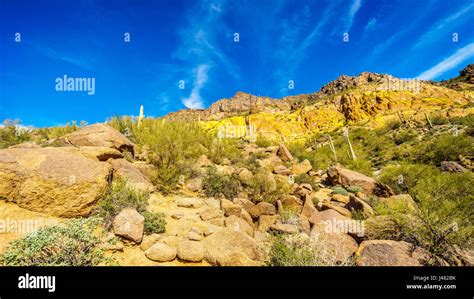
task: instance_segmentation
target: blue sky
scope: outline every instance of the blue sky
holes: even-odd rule
[[[113,115],[138,115],[140,104],[145,106],[145,115],[158,116],[184,108],[205,108],[220,98],[232,97],[238,90],[273,97],[314,92],[341,74],[356,75],[364,71],[387,73],[403,78],[443,79],[453,77],[467,64],[474,62],[474,2],[453,0],[394,1],[390,0],[320,0],[314,1],[296,0],[206,1],[176,0],[91,1],[65,0],[0,0],[0,119],[20,119],[24,125],[47,126],[64,124],[72,120],[84,120],[90,123],[101,122]],[[62,76],[95,78],[95,95],[89,95],[85,92],[57,92],[55,79]],[[349,33],[349,42],[342,41],[344,32]],[[130,42],[124,42],[124,34],[130,32]],[[21,42],[15,42],[16,32],[21,34]],[[290,80],[294,81],[294,89],[287,88]],[[453,33],[457,33],[458,41],[453,43]],[[239,33],[239,41],[235,42],[235,33]],[[184,81],[184,89],[180,89],[180,80]]]

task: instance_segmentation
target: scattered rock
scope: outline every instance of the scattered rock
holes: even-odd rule
[[[161,242],[157,242],[151,247],[145,251],[145,256],[149,259],[158,262],[167,262],[171,261],[175,259],[177,254],[177,250],[174,248],[166,244]]]
[[[143,236],[144,226],[144,217],[138,213],[135,209],[131,208],[125,208],[114,218],[113,223],[113,230],[116,236],[117,235],[133,241],[137,243],[141,242]]]
[[[219,209],[212,208],[208,208],[200,213],[200,217],[203,221],[207,221],[211,219],[222,217],[224,216],[224,213]]]
[[[234,198],[233,202],[239,205],[248,212],[251,209],[256,205],[251,201],[245,198]]]
[[[147,250],[160,240],[161,236],[162,235],[157,234],[153,234],[151,235],[145,235],[140,245],[140,249],[143,251],[145,251]]]
[[[356,253],[357,259],[357,264],[360,266],[419,266],[422,264],[417,259],[412,257],[412,253],[415,247],[411,244],[403,241],[383,240],[368,240],[361,243],[359,248]]]
[[[247,233],[249,236],[253,237],[254,232],[253,229],[245,220],[234,215],[231,215],[225,219],[225,226],[230,229],[237,231],[241,231]]]
[[[107,162],[112,165],[112,167],[114,170],[114,176],[122,177],[127,180],[127,184],[135,189],[147,192],[151,192],[154,190],[154,186],[151,182],[139,169],[134,166],[134,163],[129,162],[124,159],[109,159]]]
[[[270,227],[271,226],[276,223],[277,219],[279,219],[279,215],[262,215],[259,217],[258,224],[258,231],[262,232],[266,232]]]
[[[342,215],[347,217],[351,218],[352,216],[351,212],[347,209],[330,203],[328,202],[323,202],[321,205],[322,210],[324,210],[331,209],[336,211]]]
[[[452,161],[442,161],[440,167],[441,170],[444,171],[451,172],[462,173],[468,171],[463,166],[456,162]]]
[[[280,143],[279,146],[279,148],[277,152],[278,157],[280,157],[283,161],[288,162],[293,160],[293,158],[290,152],[289,151],[283,143]]]
[[[257,219],[262,215],[275,215],[276,213],[276,209],[274,205],[269,203],[264,202],[260,202],[254,206],[249,212],[249,214],[253,217],[251,218]]]
[[[312,168],[312,166],[310,162],[306,159],[303,162],[296,164],[292,166],[292,173],[298,176],[299,175],[306,173],[308,173]]]
[[[120,151],[121,152],[128,151],[133,154],[134,152],[134,144],[121,133],[109,125],[100,123],[84,127],[74,132],[65,135],[57,139],[56,142],[66,145],[72,145],[76,147],[86,146],[105,147],[112,148]]]
[[[275,167],[274,165],[273,171],[275,174],[287,176],[291,174],[291,170],[286,167],[282,165],[276,165]]]
[[[235,215],[235,216],[239,216],[242,208],[241,206],[230,201],[226,199],[222,199],[221,202],[221,206],[224,211],[226,216]]]
[[[194,178],[187,182],[186,187],[189,191],[193,192],[197,192],[202,190],[202,179],[200,178]]]
[[[282,206],[285,208],[291,209],[296,211],[300,211],[303,206],[303,201],[295,196],[290,195],[285,197],[281,200]]]
[[[297,225],[289,224],[277,223],[270,226],[270,230],[273,231],[280,233],[295,234],[299,232],[298,226]]]
[[[175,212],[177,213],[173,213],[171,216],[172,219],[178,220],[182,218],[183,216],[184,218],[184,213],[182,212]]]
[[[208,262],[214,265],[227,266],[253,266],[262,264],[263,255],[262,250],[256,241],[245,233],[228,229],[223,229],[217,232],[216,232],[208,237],[203,241],[206,249],[205,258]]]
[[[198,208],[202,206],[202,202],[200,199],[196,198],[181,198],[177,200],[177,205],[178,207],[189,208]]]
[[[318,243],[323,243],[325,248],[329,253],[334,258],[337,263],[341,263],[348,262],[351,258],[358,248],[357,242],[353,238],[347,234],[342,232],[329,230],[326,225],[316,224],[311,231],[310,238],[311,236],[311,241],[316,247]]]
[[[350,194],[349,201],[344,207],[344,208],[349,210],[350,211],[357,211],[362,212],[366,219],[367,218],[373,216],[374,214],[372,207],[363,201],[352,195],[351,196]]]
[[[349,201],[349,196],[344,195],[335,193],[337,194],[335,194],[332,195],[331,201],[335,201],[344,204],[348,204],[350,200]]]
[[[240,170],[239,177],[240,179],[243,184],[248,186],[252,184],[253,178],[253,173],[247,169],[244,168],[241,172]]]
[[[319,212],[313,213],[311,220],[313,224],[323,224],[327,222],[327,221],[331,222],[338,221],[350,221],[351,219],[342,215],[334,210],[330,209]]]
[[[184,240],[179,243],[177,251],[177,257],[182,260],[184,261],[193,262],[199,262],[203,260],[204,258],[204,253],[205,249],[203,244],[200,242]]]
[[[123,154],[119,151],[117,149],[106,147],[87,146],[83,146],[79,148],[83,154],[91,158],[96,159],[100,161],[106,161],[109,159],[119,159],[123,158]]]
[[[347,169],[337,166],[333,166],[328,169],[327,175],[329,180],[333,186],[337,185],[341,185],[344,187],[357,186],[361,187],[364,192],[369,195],[374,195],[387,197],[393,195],[393,192],[387,186],[377,183],[376,180],[363,174]]]
[[[197,159],[196,164],[199,167],[204,167],[211,166],[212,164],[212,163],[208,158],[206,155],[202,155]]]

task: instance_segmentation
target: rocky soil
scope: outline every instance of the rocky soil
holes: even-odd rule
[[[313,169],[308,161],[297,161],[282,143],[278,146],[260,148],[253,144],[245,144],[241,149],[245,156],[257,152],[262,157],[256,161],[266,170],[266,179],[272,189],[276,184],[276,180],[285,181],[291,186],[292,194],[272,202],[251,202],[244,191],[232,199],[205,197],[202,191],[202,177],[185,182],[176,195],[164,196],[156,192],[148,176],[153,166],[142,161],[127,161],[123,155],[134,155],[134,146],[126,137],[107,125],[99,124],[89,126],[61,138],[62,147],[44,147],[18,146],[0,151],[0,193],[4,201],[0,201],[0,218],[43,220],[44,224],[59,223],[70,217],[86,217],[90,215],[106,186],[116,177],[124,177],[132,187],[150,192],[148,210],[152,212],[163,212],[166,216],[167,225],[163,234],[144,235],[144,219],[137,211],[127,208],[114,218],[112,232],[121,239],[114,245],[104,243],[109,255],[113,256],[122,265],[264,265],[267,258],[272,232],[309,238],[314,246],[324,246],[334,259],[335,264],[343,264],[349,261],[358,265],[422,265],[429,254],[409,243],[386,240],[370,240],[350,230],[330,230],[333,223],[351,223],[352,212],[359,212],[370,219],[375,214],[368,202],[370,195],[376,195],[389,202],[402,200],[412,201],[409,195],[393,196],[390,189],[369,176],[336,166],[325,170]],[[251,182],[255,174],[247,168],[236,166],[226,159],[221,165],[214,165],[220,173],[237,174],[243,182]],[[345,187],[360,186],[360,191],[345,195],[334,193],[332,187],[337,185]],[[308,174],[317,186],[317,191],[308,183],[297,184],[292,181],[295,175]],[[23,235],[10,233],[1,236],[0,251],[4,251],[7,243]],[[203,170],[213,165],[205,155],[199,159],[198,166]],[[289,208],[294,212],[289,219],[284,214]]]

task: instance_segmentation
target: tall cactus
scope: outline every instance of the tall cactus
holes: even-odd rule
[[[346,128],[344,128],[343,135],[345,138],[349,146],[350,152],[351,155],[353,160],[356,160],[356,156],[352,146],[351,142],[349,138],[349,130],[346,126]]]
[[[140,130],[141,123],[144,117],[144,108],[142,104],[140,107],[140,113],[138,119],[138,127]]]

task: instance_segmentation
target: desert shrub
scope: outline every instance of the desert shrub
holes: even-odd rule
[[[251,184],[248,189],[249,197],[255,202],[265,202],[274,203],[283,196],[290,194],[290,187],[288,181],[282,180],[275,178],[274,182],[268,177],[272,174],[261,170],[255,173]]]
[[[269,253],[266,262],[267,265],[272,266],[324,266],[347,265],[353,265],[353,261],[349,260],[341,262],[337,262],[335,258],[335,252],[331,250],[326,239],[321,236],[314,236],[312,242],[307,235],[301,234],[274,234],[271,239],[271,243]]]
[[[298,184],[302,184],[304,183],[312,185],[313,191],[317,191],[319,188],[318,183],[309,175],[305,173],[304,173],[295,177],[295,178],[294,182]]]
[[[285,235],[276,235],[272,237],[272,242],[267,263],[267,265],[272,266],[314,266],[314,253],[308,239],[301,239],[293,238],[289,236]]]
[[[31,140],[31,135],[29,130],[25,128],[19,127],[19,121],[5,120],[3,123],[3,127],[0,127],[0,149],[7,148],[10,146],[22,143]]]
[[[369,176],[372,176],[372,166],[371,161],[360,158],[359,158],[355,160],[349,160],[345,162],[341,162],[346,168],[362,173]]]
[[[456,161],[460,155],[467,156],[473,155],[474,151],[474,138],[470,136],[462,135],[455,136],[451,134],[444,134],[428,142],[421,143],[416,147],[415,159],[429,164],[439,165],[440,162],[445,161]]]
[[[347,196],[349,195],[349,192],[344,188],[340,186],[336,186],[332,188],[332,194],[339,194]]]
[[[264,148],[271,146],[275,144],[271,141],[272,140],[266,138],[262,136],[257,136],[256,141],[256,145],[259,147],[266,147]]]
[[[138,190],[130,187],[125,179],[116,178],[108,189],[104,191],[103,197],[99,200],[98,204],[93,213],[103,219],[105,227],[109,229],[115,216],[119,214],[123,209],[128,207],[135,208],[139,213],[143,213],[146,209],[148,203],[147,202],[149,195],[147,192]]]
[[[392,166],[384,170],[381,181],[386,183],[399,193],[410,193],[417,205],[417,209],[411,210],[401,207],[393,207],[389,209],[382,205],[376,205],[375,209],[378,214],[391,216],[395,219],[400,227],[404,239],[425,248],[435,255],[440,256],[452,264],[459,264],[458,248],[464,249],[469,248],[473,245],[472,235],[474,234],[473,216],[474,188],[474,175],[470,173],[444,173],[433,167],[425,165],[403,165],[398,167]],[[403,184],[398,184],[400,174],[403,178]]]
[[[180,181],[180,177],[190,178],[193,171],[194,162],[200,155],[208,153],[213,143],[213,138],[208,133],[201,129],[197,123],[175,122],[166,122],[161,120],[151,119],[144,119],[139,130],[137,126],[132,126],[134,139],[139,144],[148,148],[148,159],[157,169],[156,175],[151,179],[158,190],[166,194],[176,190]]]
[[[293,224],[297,224],[299,220],[298,208],[285,207],[283,209],[279,211],[280,218],[283,224],[284,223]]]
[[[35,129],[34,131],[35,139],[39,142],[37,143],[41,143],[45,144],[45,141],[52,140],[73,132],[77,130],[82,126],[86,126],[86,123],[82,121],[80,126],[78,126],[76,121],[72,121],[71,123],[67,123],[66,125],[60,126],[51,127]]]
[[[444,125],[449,123],[449,119],[447,117],[440,114],[435,114],[430,116],[431,123],[434,125]]]
[[[165,216],[163,213],[153,213],[148,211],[144,211],[140,214],[145,217],[144,226],[144,233],[147,234],[163,233],[165,230],[166,223]]]
[[[346,188],[345,188],[348,192],[353,193],[361,192],[362,190],[362,188],[358,186],[350,186]]]
[[[216,197],[223,196],[228,199],[231,200],[236,197],[241,187],[241,185],[238,176],[234,175],[221,174],[217,171],[216,167],[210,167],[207,172],[206,176],[204,177],[203,184],[203,190],[206,196],[211,197]]]
[[[113,260],[104,256],[104,253],[100,246],[101,242],[99,237],[95,235],[95,230],[98,224],[98,219],[74,219],[69,221],[64,225],[51,226],[45,227],[22,238],[14,241],[7,248],[1,259],[2,264],[6,266],[88,266],[105,265],[113,263]]]
[[[399,145],[413,140],[418,136],[418,132],[416,130],[412,129],[401,129],[394,133],[393,138],[395,144]]]

